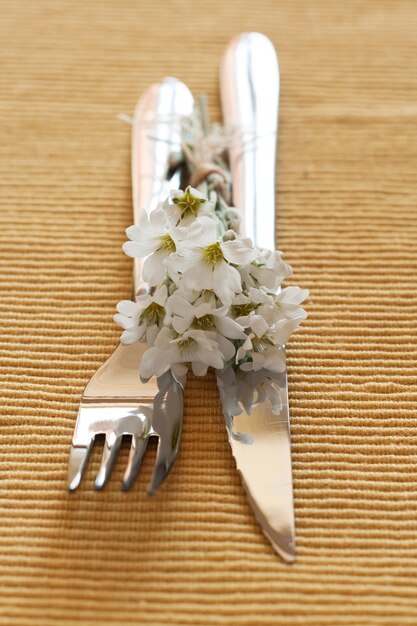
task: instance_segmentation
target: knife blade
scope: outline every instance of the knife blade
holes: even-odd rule
[[[232,177],[233,205],[241,211],[241,232],[252,240],[257,247],[275,249],[275,170],[278,118],[279,90],[279,66],[274,46],[268,38],[259,33],[243,33],[232,40],[225,52],[221,63],[220,82],[224,124],[233,130],[233,140],[228,152]],[[256,406],[250,416],[245,412],[233,417],[233,428],[244,437],[234,437],[228,429],[230,445],[253,511],[263,531],[277,553],[288,563],[295,562],[295,526],[293,498],[287,372],[285,371],[280,382],[281,412],[273,414],[271,405],[265,402]],[[230,414],[225,420],[231,421]]]

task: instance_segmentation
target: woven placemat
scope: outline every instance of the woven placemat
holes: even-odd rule
[[[417,206],[417,4],[412,1],[279,1],[192,1],[10,1],[0,3],[1,123],[0,155],[1,385],[3,419],[0,430],[0,623],[9,626],[151,625],[232,626],[416,625],[417,621],[417,416]],[[279,245],[295,269],[294,282],[310,289],[309,320],[288,346],[298,553],[298,562],[289,568],[278,559],[254,521],[231,458],[213,379],[188,381],[185,425],[181,453],[166,484],[152,500],[144,494],[152,470],[152,454],[147,456],[140,480],[130,494],[120,492],[120,481],[127,458],[125,447],[108,488],[99,494],[91,490],[100,459],[97,450],[81,489],[70,496],[66,490],[66,463],[80,395],[89,378],[117,344],[119,331],[112,321],[115,302],[130,295],[131,263],[121,252],[125,227],[132,222],[130,188],[130,128],[116,116],[131,113],[138,97],[151,82],[172,74],[185,81],[196,94],[207,93],[213,119],[219,119],[218,64],[223,48],[235,33],[256,29],[270,36],[279,51],[282,76],[277,230]]]

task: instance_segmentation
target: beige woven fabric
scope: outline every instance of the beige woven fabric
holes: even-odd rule
[[[1,212],[1,386],[3,418],[0,429],[0,623],[8,626],[151,625],[234,626],[417,625],[417,420],[416,416],[417,350],[417,208],[417,4],[412,1],[220,1],[16,1],[0,2]],[[309,320],[289,345],[289,361],[298,556],[295,566],[285,566],[273,552],[254,521],[231,459],[213,380],[190,380],[186,393],[185,427],[180,455],[164,488],[151,500],[144,493],[151,474],[152,454],[147,457],[140,480],[131,493],[119,492],[127,448],[106,491],[94,494],[91,487],[100,458],[97,450],[81,490],[70,496],[66,490],[66,462],[80,394],[89,378],[117,344],[118,330],[111,320],[116,301],[130,294],[131,263],[121,252],[125,227],[131,223],[129,127],[117,119],[118,113],[131,113],[138,96],[152,81],[175,74],[197,94],[207,93],[213,118],[219,118],[218,61],[229,38],[242,30],[260,30],[271,37],[279,52],[282,72],[277,230],[280,246],[295,269],[295,282],[310,289]]]

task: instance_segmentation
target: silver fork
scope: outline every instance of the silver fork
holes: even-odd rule
[[[83,392],[73,436],[68,468],[68,487],[71,492],[80,484],[96,435],[106,435],[101,465],[95,481],[95,489],[102,489],[108,480],[124,435],[131,436],[131,446],[128,463],[123,479],[122,488],[127,491],[136,479],[150,437],[158,437],[157,454],[151,482],[148,492],[153,493],[165,479],[178,453],[182,428],[183,408],[183,389],[169,371],[157,380],[153,378],[145,384],[139,381],[139,367],[146,345],[137,343],[129,346],[119,345],[113,353],[91,378]],[[192,114],[194,104],[192,95],[184,84],[173,78],[167,78],[148,89],[139,101],[135,111],[132,130],[132,186],[134,223],[139,224],[140,212],[145,206],[150,212],[169,195],[169,190],[180,187],[180,170],[170,175],[170,156],[181,152],[181,117]],[[135,258],[133,278],[133,296],[144,293],[148,287],[141,280],[141,261]]]

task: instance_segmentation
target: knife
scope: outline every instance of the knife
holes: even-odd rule
[[[239,35],[231,41],[222,59],[220,75],[222,104],[224,123],[233,133],[233,142],[229,149],[229,158],[232,177],[232,191],[233,205],[241,211],[241,234],[251,238],[256,247],[275,249],[275,171],[279,93],[279,70],[277,57],[272,42],[262,34],[252,32]],[[235,460],[255,516],[263,531],[277,553],[288,563],[295,562],[295,527],[293,499],[287,375],[286,370],[280,383],[282,410],[275,415],[270,404],[266,402],[256,406],[250,416],[246,412],[233,416],[225,416],[229,423],[233,418],[233,428],[243,436],[236,437],[228,430],[229,440]]]

